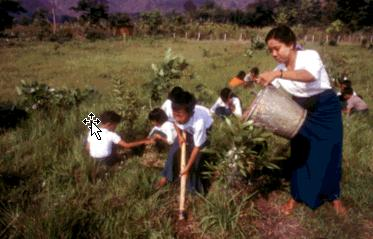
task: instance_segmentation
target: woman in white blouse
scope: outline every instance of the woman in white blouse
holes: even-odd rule
[[[347,212],[340,200],[340,190],[343,132],[343,128],[339,101],[329,82],[329,78],[319,54],[313,50],[296,50],[296,36],[288,26],[278,26],[270,31],[265,38],[269,52],[278,63],[277,67],[272,71],[263,72],[255,81],[264,86],[271,84],[277,87],[281,87],[290,94],[296,102],[308,111],[307,118],[297,134],[291,141],[290,169],[291,173],[291,198],[282,208],[283,214],[290,214],[298,202],[304,203],[314,210],[326,201],[331,201],[338,215],[343,215]]]

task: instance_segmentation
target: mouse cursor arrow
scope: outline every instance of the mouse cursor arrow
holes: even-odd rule
[[[91,124],[89,127],[90,131],[90,135],[92,136],[95,135],[98,140],[101,140],[101,136],[98,134],[103,131],[94,123],[92,121]]]

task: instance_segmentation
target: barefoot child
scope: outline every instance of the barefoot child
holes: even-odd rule
[[[171,147],[165,167],[162,173],[162,177],[158,184],[158,188],[164,185],[168,182],[174,181],[178,175],[174,175],[174,158],[178,152],[180,146],[183,142],[187,142],[187,163],[184,171],[179,173],[181,175],[188,175],[187,187],[190,192],[198,192],[203,193],[204,189],[201,180],[201,175],[200,168],[202,164],[200,161],[200,150],[207,145],[207,131],[212,127],[213,120],[207,111],[201,108],[195,107],[196,101],[193,95],[183,90],[176,95],[172,102],[173,118],[174,116],[178,138]],[[182,136],[182,131],[186,132],[187,137],[185,140]]]
[[[115,150],[115,146],[117,145],[124,148],[131,148],[145,144],[150,144],[154,141],[151,139],[147,139],[135,142],[127,142],[122,139],[118,134],[114,132],[121,119],[120,115],[112,111],[105,111],[98,117],[101,121],[100,128],[102,132],[100,132],[101,140],[98,140],[94,135],[88,134],[86,148],[92,158],[93,158],[97,161],[102,162],[107,165],[111,165],[118,161],[118,156]]]

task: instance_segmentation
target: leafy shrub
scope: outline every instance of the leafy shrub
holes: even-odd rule
[[[211,145],[207,151],[208,152],[216,155],[218,161],[216,165],[208,165],[213,170],[211,171],[219,174],[219,180],[223,181],[225,185],[231,181],[233,177],[241,175],[246,178],[251,178],[254,174],[255,171],[259,171],[265,168],[272,169],[278,169],[277,165],[272,162],[276,158],[271,158],[268,152],[267,142],[271,134],[263,131],[265,130],[254,127],[253,122],[249,121],[243,123],[236,119],[232,119],[226,118],[225,121],[220,124],[218,129],[213,132]],[[215,134],[214,132],[219,132]]]
[[[174,84],[174,81],[181,78],[185,69],[190,65],[187,62],[183,57],[172,54],[172,49],[169,48],[166,52],[163,62],[160,65],[152,64],[153,76],[151,80],[143,86],[149,90],[150,90],[151,100],[156,102],[160,102],[162,95],[166,95],[171,88]]]
[[[20,105],[24,107],[26,111],[31,111],[35,110],[48,111],[56,107],[60,107],[66,109],[79,105],[83,101],[94,95],[96,91],[92,89],[85,89],[82,91],[79,89],[55,89],[51,87],[46,84],[35,81],[31,83],[28,83],[22,80],[20,86],[16,88],[17,92],[20,97]]]
[[[253,55],[254,51],[250,48],[249,48],[245,51],[244,56],[251,58]]]
[[[210,50],[203,48],[202,51],[202,56],[207,58],[211,56]]]
[[[260,50],[264,49],[264,48],[266,45],[263,39],[258,35],[257,35],[251,38],[251,47],[250,45],[251,50]]]
[[[125,136],[131,139],[135,138],[138,135],[144,135],[146,132],[146,124],[147,116],[141,115],[144,111],[146,115],[149,110],[145,109],[147,108],[141,101],[139,97],[134,90],[129,87],[125,85],[124,81],[118,78],[113,78],[113,88],[112,92],[113,102],[113,107],[116,112],[122,116],[123,122],[120,129],[125,131]]]

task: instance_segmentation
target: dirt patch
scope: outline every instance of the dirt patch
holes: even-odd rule
[[[200,238],[204,239],[204,238],[208,239],[210,237],[204,236],[202,236],[200,231],[199,228],[199,224],[198,222],[191,213],[192,212],[188,212],[187,216],[187,220],[179,221],[177,217],[179,212],[175,211],[175,217],[173,221],[175,221],[174,228],[176,233],[176,237],[182,239],[200,239]]]
[[[268,198],[266,199],[262,197],[258,198],[255,202],[256,207],[260,214],[260,216],[256,219],[253,222],[258,231],[259,235],[260,235],[264,238],[289,239],[287,238],[305,238],[308,234],[305,228],[301,224],[298,219],[290,215],[289,216],[283,215],[280,211],[280,206],[273,203],[275,202],[279,195],[276,192],[269,194]]]
[[[367,220],[363,222],[363,229],[362,238],[371,239],[373,239],[373,220]]]

